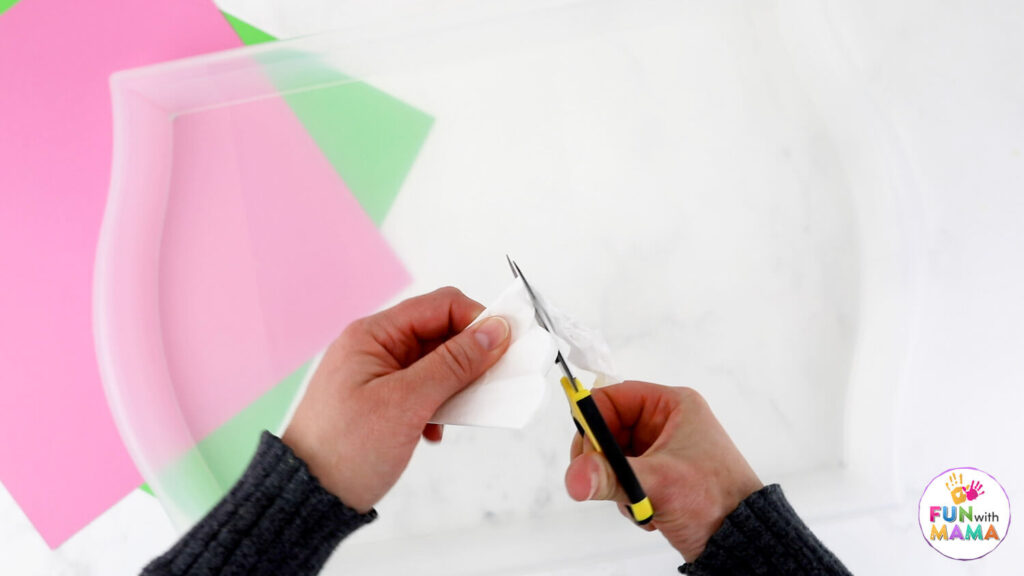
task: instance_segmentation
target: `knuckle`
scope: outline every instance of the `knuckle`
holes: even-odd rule
[[[333,345],[344,349],[357,345],[362,340],[363,340],[368,332],[368,325],[366,319],[359,319],[350,323],[343,329],[341,333],[336,339]]]
[[[369,317],[363,317],[350,322],[342,332],[341,336],[347,338],[357,338],[368,333],[371,328],[372,322]]]
[[[436,294],[444,299],[449,300],[454,300],[459,299],[464,297],[463,292],[457,288],[453,286],[445,286],[436,290],[435,293]]]
[[[393,338],[389,329],[390,319],[385,313],[379,313],[374,315],[361,318],[350,323],[339,336],[339,340],[347,346],[358,348],[372,342],[386,342]]]
[[[473,356],[469,350],[456,339],[452,339],[447,341],[438,347],[437,351],[442,362],[447,371],[461,381],[467,380],[473,376],[474,367]]]
[[[686,386],[676,387],[677,396],[681,403],[688,405],[704,405],[706,402],[702,395],[694,389]]]

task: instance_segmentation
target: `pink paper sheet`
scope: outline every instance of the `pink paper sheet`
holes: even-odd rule
[[[95,247],[109,184],[111,157],[111,121],[108,77],[117,70],[238,46],[239,41],[211,1],[146,2],[33,0],[20,3],[0,18],[0,438],[0,479],[50,546],[54,548],[142,482],[113,424],[98,374],[92,334],[92,285]],[[289,298],[295,285],[276,280],[273,267],[253,263],[244,272],[260,289],[230,302],[231,283],[195,309],[209,311],[226,297],[231,307],[211,321],[220,326],[258,308],[273,342],[266,358],[272,371],[281,370],[335,328],[340,316],[369,307],[350,303],[368,294],[352,289],[346,310],[323,306],[338,284],[327,282],[298,304]],[[290,261],[294,268],[283,271],[292,279],[324,273],[334,278],[381,255],[373,251],[355,254],[368,233],[349,212],[349,200],[324,197],[343,190],[336,178],[330,188],[314,168],[302,184],[304,201],[329,203],[312,225],[311,240],[326,240],[323,225],[339,225],[353,242],[342,244],[343,262],[328,259],[321,269],[309,265],[330,252],[304,253]],[[267,383],[238,380],[210,391],[182,389],[179,400],[191,414],[189,425],[207,433],[255,398]],[[269,221],[283,213],[282,233],[301,230],[294,214],[289,215],[284,197],[245,200],[246,230],[265,229]],[[181,382],[205,382],[220,375],[215,371],[189,376],[183,349],[167,346],[168,362],[177,354]],[[176,241],[182,249],[206,249],[172,233],[161,272],[173,274]],[[253,161],[266,163],[265,179],[278,189],[286,183],[274,179],[273,163],[257,143],[252,143]],[[301,137],[281,127],[284,139],[293,138],[296,154],[319,159]],[[280,264],[288,248],[272,244],[255,251]],[[161,298],[161,313],[177,319],[179,302]],[[196,328],[186,322],[175,327],[173,319],[164,336]],[[187,206],[168,205],[169,218]],[[401,270],[392,258],[382,270]],[[243,340],[236,352],[254,352]],[[245,332],[243,321],[227,339]],[[392,283],[405,279],[402,272],[389,276]],[[301,333],[303,338],[289,339],[289,329]],[[204,332],[196,342],[214,338]],[[228,270],[208,279],[224,279]]]
[[[179,116],[174,122],[172,174],[165,215],[160,273],[160,319],[169,375],[189,430],[198,441],[297,368],[333,338],[350,321],[372,312],[408,282],[407,274],[363,210],[282,98],[275,97]]]
[[[142,482],[124,447],[110,416],[98,374],[92,337],[91,293],[95,246],[109,183],[111,123],[108,77],[117,70],[238,46],[240,42],[212,2],[205,0],[177,0],[173,2],[123,2],[112,0],[32,0],[19,3],[0,19],[0,283],[0,460],[0,479],[51,547],[55,547]]]

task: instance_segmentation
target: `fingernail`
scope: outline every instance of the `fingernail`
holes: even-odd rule
[[[492,350],[496,348],[507,339],[510,331],[507,321],[498,316],[494,316],[483,321],[477,328],[474,335],[483,348],[487,350]]]

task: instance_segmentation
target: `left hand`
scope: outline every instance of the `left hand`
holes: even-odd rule
[[[427,422],[444,402],[478,378],[504,354],[510,342],[508,322],[496,316],[465,330],[485,307],[450,286],[403,302],[390,309],[352,323],[328,349],[282,440],[303,460],[325,488],[358,512],[368,512],[398,480],[408,463],[421,435],[431,441],[440,441],[443,428]]]

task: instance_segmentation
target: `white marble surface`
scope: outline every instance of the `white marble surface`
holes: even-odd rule
[[[842,457],[843,404],[854,348],[861,266],[853,192],[824,126],[801,91],[777,37],[760,37],[741,11],[718,8],[689,21],[673,7],[659,23],[629,20],[626,32],[595,30],[587,23],[554,26],[556,43],[542,24],[530,30],[530,44],[504,43],[502,27],[466,41],[475,51],[417,41],[412,49],[392,44],[387,55],[358,52],[337,56],[337,66],[370,72],[369,82],[435,115],[437,122],[383,229],[416,278],[410,295],[450,282],[485,300],[508,282],[503,253],[510,252],[550,300],[607,334],[622,373],[659,382],[693,385],[703,392],[766,479],[837,467]],[[579,530],[596,527],[626,543],[633,530],[610,508],[596,520],[584,520],[564,494],[561,482],[571,430],[563,400],[553,394],[544,413],[522,433],[452,429],[444,448],[418,453],[403,481],[379,506],[386,516],[340,551],[331,568],[398,574],[412,561],[427,573],[451,573],[455,561],[467,573],[538,570],[576,542]],[[364,555],[367,541],[391,551],[437,531],[432,545],[420,552]],[[575,519],[572,531],[545,531],[530,522],[546,526],[556,518]],[[490,522],[509,529],[517,538],[487,537]],[[415,58],[416,65],[373,75],[374,69]],[[476,551],[468,558],[456,553],[467,546]],[[561,542],[545,555],[542,543]],[[724,55],[709,62],[706,52]]]
[[[1022,408],[1024,317],[1022,157],[1022,12],[1016,3],[777,3],[757,7],[685,2],[654,33],[618,34],[580,48],[525,43],[508,52],[374,78],[373,82],[433,113],[438,121],[384,228],[417,280],[409,294],[450,283],[485,301],[508,282],[502,256],[510,251],[550,299],[608,335],[621,371],[634,377],[700,388],[765,481],[781,480],[813,527],[856,573],[1008,573],[1024,560],[1016,534],[982,562],[947,561],[921,542],[913,506],[931,476],[951,466],[979,466],[999,478],[1011,497],[1022,493],[1024,465],[1011,453],[1024,435],[1012,424]],[[443,446],[419,450],[402,482],[381,504],[382,520],[356,534],[330,562],[326,573],[514,574],[669,574],[679,558],[656,537],[628,526],[613,509],[571,503],[560,486],[571,429],[562,398],[553,393],[533,424],[519,432],[450,428]],[[174,534],[152,499],[135,493],[57,551],[50,553],[0,489],[0,573],[128,574],[170,544]],[[376,2],[221,0],[221,6],[279,36],[430,12],[439,4],[408,0]],[[883,166],[857,140],[865,137],[831,107],[839,85],[868,102],[857,111],[886,129],[878,143],[899,156]],[[896,371],[876,373],[865,349],[906,347],[906,362]],[[830,53],[853,63],[840,80],[813,76]],[[906,270],[878,260],[880,238],[911,259]],[[886,185],[901,199],[892,211],[864,201]],[[507,9],[508,3],[440,2],[476,14]],[[877,423],[850,405],[873,401],[882,415]],[[890,310],[876,294],[885,286],[902,293]],[[864,340],[863,334],[888,331],[899,338]],[[861,431],[882,424],[882,440]],[[873,457],[858,457],[852,438]]]

